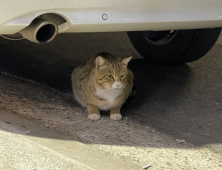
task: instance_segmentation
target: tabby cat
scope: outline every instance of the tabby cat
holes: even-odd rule
[[[110,110],[110,118],[114,120],[119,120],[123,118],[120,112],[120,109],[128,97],[132,90],[134,77],[132,72],[127,68],[128,63],[132,57],[124,58],[125,59],[116,58],[112,55],[106,52],[102,52],[93,57],[84,65],[79,66],[74,69],[71,76],[72,82],[72,86],[75,98],[82,106],[87,107],[88,113],[88,118],[92,120],[96,120],[100,119],[100,110]]]

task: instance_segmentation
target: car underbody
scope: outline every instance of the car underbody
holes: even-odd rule
[[[198,59],[205,55],[212,47],[220,34],[220,29],[222,26],[222,1],[218,0],[214,0],[210,1],[206,0],[174,0],[142,0],[138,1],[132,0],[127,1],[105,0],[79,1],[81,0],[51,1],[47,0],[45,1],[23,0],[22,3],[15,0],[10,1],[2,0],[0,8],[0,36],[12,40],[19,40],[24,38],[35,43],[47,43],[53,40],[58,33],[114,32],[121,31],[127,31],[130,39],[135,48],[142,56],[155,63],[160,64],[179,64],[193,61]],[[183,46],[180,52],[175,53],[176,50]],[[184,54],[188,51],[193,51],[193,54]],[[159,55],[158,51],[163,51],[164,55]],[[157,49],[152,54],[153,46]],[[168,58],[168,56],[176,56],[172,58]],[[183,41],[188,43],[183,45]],[[140,46],[144,46],[142,50]],[[143,50],[150,49],[147,51]]]

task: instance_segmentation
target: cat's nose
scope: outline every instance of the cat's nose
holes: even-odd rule
[[[119,84],[115,84],[116,87],[119,87],[121,85]]]
[[[114,84],[114,88],[121,88],[122,87],[122,83],[120,82],[115,82]]]

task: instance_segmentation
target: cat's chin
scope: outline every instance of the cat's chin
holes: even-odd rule
[[[111,90],[116,91],[121,90],[121,88],[111,88]]]

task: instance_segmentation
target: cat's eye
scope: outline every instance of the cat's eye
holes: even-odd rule
[[[113,76],[112,75],[108,75],[109,78],[113,78]]]
[[[124,78],[125,76],[126,75],[121,75],[121,78]]]

